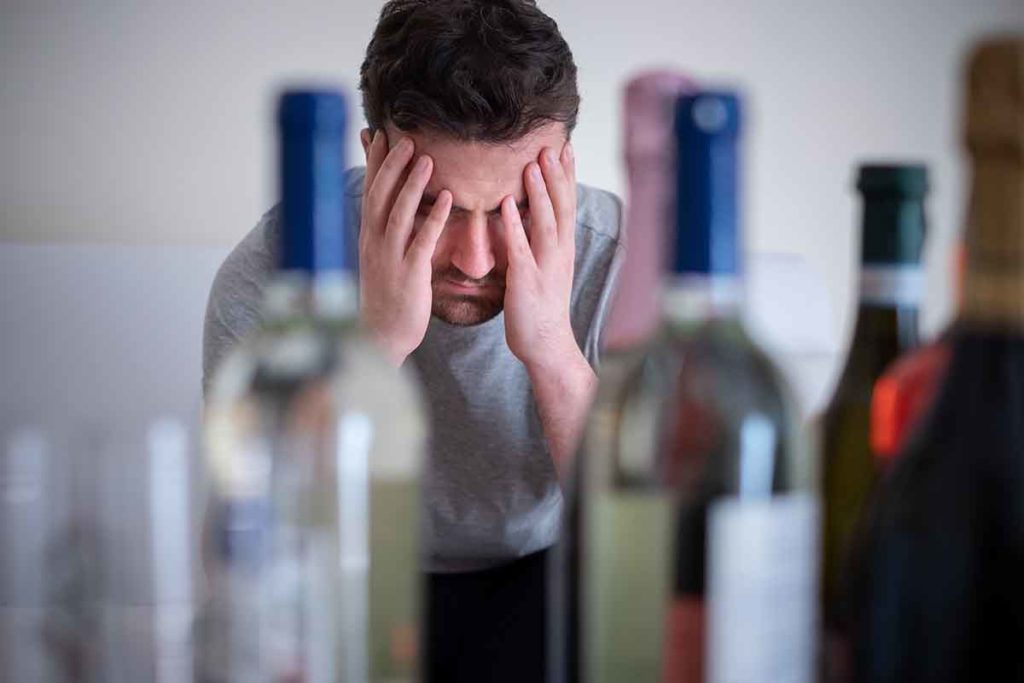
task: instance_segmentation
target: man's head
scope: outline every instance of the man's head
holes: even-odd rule
[[[509,194],[525,209],[523,170],[546,147],[562,148],[575,124],[579,103],[574,60],[554,21],[528,0],[393,0],[385,5],[362,66],[360,86],[369,129],[363,133],[364,148],[370,143],[371,131],[384,130],[392,146],[404,135],[415,141],[417,154],[427,154],[434,160],[434,169],[418,219],[427,216],[431,199],[443,188],[453,193],[453,209],[433,256],[433,314],[450,323],[468,326],[486,321],[502,311],[507,249],[498,205]]]

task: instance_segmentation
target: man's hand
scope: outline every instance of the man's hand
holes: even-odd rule
[[[530,162],[524,173],[529,206],[530,235],[529,240],[514,200],[506,196],[501,206],[508,242],[508,265],[506,273],[505,314],[506,336],[509,348],[525,365],[531,381],[544,434],[556,467],[563,474],[583,427],[597,380],[576,342],[571,325],[570,304],[575,256],[576,201],[575,165],[571,146],[567,143],[559,154],[549,147],[542,151],[539,164]]]
[[[524,182],[529,205],[529,239],[513,197],[505,197],[500,209],[507,234],[508,260],[504,306],[507,342],[510,349],[528,368],[556,363],[563,354],[578,352],[570,321],[570,303],[575,257],[576,198],[575,169],[570,146],[567,142],[560,155],[550,148],[542,150],[538,163],[531,162],[524,171]]]
[[[361,314],[364,325],[377,344],[395,365],[400,365],[423,340],[431,314],[431,259],[438,239],[446,223],[452,204],[452,194],[446,190],[440,192],[429,214],[414,235],[414,222],[423,194],[433,170],[433,160],[424,154],[413,162],[415,150],[412,139],[402,138],[389,152],[387,137],[383,130],[378,130],[368,150],[359,239]]]

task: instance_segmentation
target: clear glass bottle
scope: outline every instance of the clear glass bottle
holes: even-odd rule
[[[665,254],[670,231],[675,154],[674,113],[677,97],[694,89],[693,81],[683,73],[666,70],[641,72],[628,81],[623,92],[624,157],[629,183],[625,220],[625,257],[617,278],[615,295],[603,335],[599,392],[607,393],[610,387],[619,387],[643,358],[659,326],[661,315],[657,293],[664,271]],[[579,480],[574,480],[566,492],[567,531],[555,552],[552,573],[559,577],[549,595],[552,641],[551,680],[583,681],[577,640],[583,627],[579,622],[582,594],[580,581],[580,537],[576,528],[581,512],[578,502]]]
[[[418,668],[420,471],[426,438],[417,385],[385,360],[359,328],[356,283],[346,238],[343,154],[346,103],[339,93],[293,91],[282,96],[279,107],[282,218],[279,271],[266,290],[261,328],[226,358],[211,387],[205,412],[205,444],[211,491],[203,554],[210,590],[200,679],[236,681],[346,681],[413,680]]]
[[[574,509],[568,534],[579,547],[574,579],[579,588],[578,642],[569,657],[578,661],[579,680],[594,681],[810,681],[814,651],[818,503],[811,490],[812,475],[799,439],[797,414],[778,371],[748,337],[741,322],[742,288],[738,205],[740,101],[732,92],[701,91],[679,98],[676,110],[675,242],[664,286],[661,330],[647,346],[602,365],[598,392],[576,463]]]

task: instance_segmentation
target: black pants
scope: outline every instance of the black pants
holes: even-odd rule
[[[477,572],[427,575],[426,682],[431,683],[500,683],[505,681],[521,683],[543,682],[545,669],[545,572],[547,551],[541,551],[500,567]]]

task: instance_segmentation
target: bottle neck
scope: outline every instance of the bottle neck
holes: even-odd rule
[[[902,195],[892,191],[888,193],[865,193],[862,226],[861,260],[863,264],[897,264],[914,265],[919,264],[925,235],[926,224],[924,211],[923,196]]]
[[[1024,333],[1024,169],[1019,155],[989,153],[975,158],[970,214],[966,237],[966,267],[961,318],[968,326],[1009,330],[1017,334]]]
[[[923,297],[924,285],[924,276],[920,265],[916,263],[864,263],[861,268],[859,286],[859,301],[861,307],[888,308],[918,308]]]
[[[672,273],[666,278],[662,292],[662,308],[664,320],[671,324],[690,326],[699,324],[711,319],[726,320],[739,320],[743,311],[745,296],[742,278],[735,274],[708,274]]]
[[[887,349],[884,356],[910,348],[917,343],[918,308],[923,297],[924,281],[920,260],[925,230],[923,196],[901,194],[892,189],[885,191],[865,192],[862,229],[861,262],[859,285],[859,307],[851,356],[875,353],[870,349]]]
[[[670,200],[671,182],[669,160],[652,157],[629,160],[629,190],[626,217],[626,238],[628,242],[619,276],[614,302],[604,333],[604,344],[607,349],[630,348],[650,336],[657,327],[660,311],[657,295],[666,267],[666,238],[670,221]]]
[[[264,295],[264,317],[268,324],[285,324],[292,321],[310,320],[333,324],[339,324],[357,319],[358,313],[358,294],[354,275],[350,272],[332,270],[312,273],[303,271],[280,271],[267,286]]]
[[[917,306],[882,306],[862,303],[858,311],[853,337],[851,356],[856,355],[858,349],[868,346],[876,348],[880,345],[892,346],[897,352],[907,351],[918,344],[918,336],[919,314]]]

